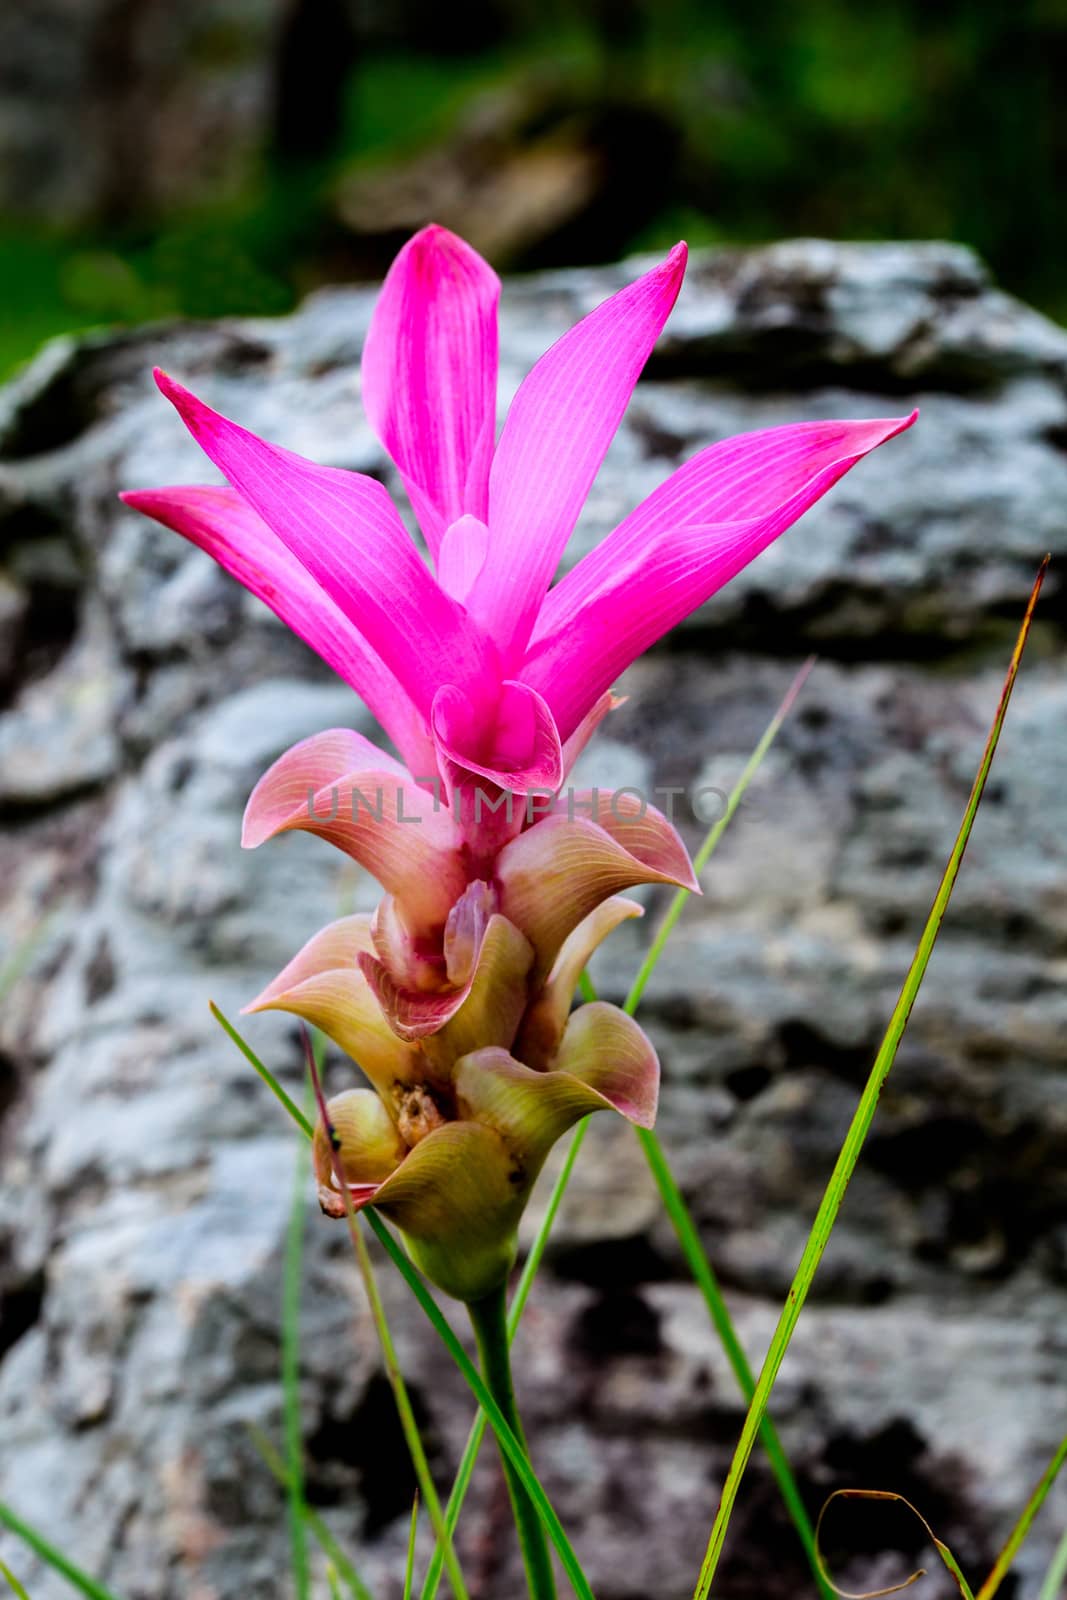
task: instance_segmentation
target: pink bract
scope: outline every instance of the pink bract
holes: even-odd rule
[[[449,794],[469,776],[514,792],[559,786],[577,733],[627,665],[750,562],[868,452],[911,425],[915,417],[809,422],[767,429],[712,444],[678,469],[560,582],[549,588],[579,513],[642,370],[679,292],[686,263],[685,246],[601,304],[552,346],[523,380],[495,443],[499,279],[471,247],[443,228],[429,225],[404,246],[386,278],[365,344],[362,381],[366,413],[401,474],[435,565],[428,569],[383,486],[363,474],[318,465],[246,432],[161,372],[156,380],[230,487],[177,487],[125,493],[124,499],[205,549],[271,608],[362,696],[423,786],[441,778]]]

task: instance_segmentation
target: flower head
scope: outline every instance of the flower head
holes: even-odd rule
[[[382,484],[364,475],[318,465],[248,433],[160,372],[156,380],[229,485],[136,491],[122,497],[207,551],[269,606],[360,694],[393,741],[401,761],[345,728],[314,736],[285,753],[257,785],[246,811],[243,842],[251,847],[292,828],[317,833],[367,867],[386,892],[374,916],[346,918],[318,933],[248,1009],[286,1009],[321,1027],[357,1060],[373,1088],[343,1094],[329,1109],[341,1165],[355,1204],[373,1204],[395,1219],[424,1270],[453,1295],[476,1299],[501,1280],[515,1251],[515,1225],[549,1146],[575,1118],[606,1105],[647,1126],[654,1116],[658,1070],[653,1049],[629,1017],[599,1002],[568,1013],[585,959],[620,920],[640,910],[618,892],[641,882],[697,886],[684,848],[667,819],[623,792],[557,796],[573,761],[614,703],[610,686],[630,662],[737,573],[864,456],[915,419],[806,422],[713,443],[684,464],[553,588],[555,570],[638,378],[679,292],[686,261],[685,245],[591,312],[546,352],[520,386],[496,439],[498,278],[473,249],[443,228],[430,226],[405,245],[387,276],[365,343],[361,382],[366,413],[399,470],[433,562],[427,567]],[[315,1149],[323,1207],[343,1211],[325,1128]]]
[[[498,278],[472,248],[442,227],[428,226],[407,243],[389,271],[367,337],[361,374],[364,408],[403,478],[434,563],[428,571],[382,484],[362,474],[318,466],[231,423],[161,372],[156,381],[230,486],[129,492],[123,498],[206,549],[267,603],[361,694],[418,777],[437,773],[449,789],[474,774],[513,791],[558,787],[566,765],[620,671],[763,550],[870,450],[910,425],[913,419],[812,422],[768,429],[712,444],[680,468],[554,587],[550,585],[580,510],[683,280],[686,246],[601,304],[552,346],[520,385],[495,444]]]

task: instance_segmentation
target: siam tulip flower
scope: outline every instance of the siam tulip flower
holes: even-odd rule
[[[606,301],[553,345],[521,384],[496,439],[498,278],[472,248],[442,228],[428,226],[403,248],[388,275],[367,336],[361,369],[364,409],[400,474],[432,560],[427,566],[382,484],[359,473],[318,465],[248,433],[160,372],[156,381],[228,484],[140,491],[122,497],[202,548],[270,607],[361,695],[392,741],[400,760],[350,730],[331,730],[295,745],[260,780],[246,810],[243,843],[252,847],[293,828],[318,834],[364,865],[386,891],[374,917],[347,917],[319,932],[248,1009],[291,1011],[323,1029],[358,1062],[371,1086],[337,1097],[315,1146],[324,1209],[343,1213],[330,1146],[338,1154],[353,1205],[373,1204],[398,1224],[417,1263],[448,1292],[475,1302],[502,1283],[515,1252],[515,1226],[550,1144],[577,1118],[606,1105],[647,1127],[654,1118],[658,1069],[652,1048],[629,1017],[597,1002],[569,1012],[582,965],[611,928],[640,909],[619,892],[640,883],[697,886],[685,850],[668,820],[627,792],[560,794],[575,758],[613,705],[612,684],[633,660],[743,568],[869,452],[915,420],[825,421],[765,429],[708,446],[675,472],[553,588],[552,580],[594,478],[682,283],[685,246]]]

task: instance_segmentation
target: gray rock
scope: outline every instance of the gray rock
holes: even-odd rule
[[[919,427],[866,464],[624,682],[629,698],[587,753],[578,782],[673,788],[676,818],[694,849],[806,653],[823,656],[649,984],[641,1010],[665,1068],[660,1132],[755,1363],[760,1359],[951,846],[1039,557],[1055,559],[985,801],[926,983],[776,1392],[774,1413],[812,1508],[838,1485],[897,1488],[915,1501],[979,1582],[1062,1432],[1067,1186],[1067,866],[1063,566],[1067,419],[1067,334],[996,291],[968,252],[944,245],[847,246],[801,241],[701,257],[597,483],[570,558],[589,546],[687,454],[725,434],[806,416],[923,413]],[[283,321],[153,329],[50,346],[0,398],[0,599],[17,645],[0,714],[0,960],[22,966],[0,1009],[0,1496],[127,1600],[288,1594],[284,1501],[248,1431],[280,1440],[280,1272],[298,1154],[277,1106],[207,1013],[211,997],[231,1018],[315,929],[344,908],[374,904],[375,885],[309,837],[239,850],[240,815],[252,783],[283,747],[328,725],[372,726],[353,696],[207,560],[117,503],[117,488],[212,476],[147,375],[157,360],[249,426],[324,461],[377,472],[398,489],[358,409],[358,356],[374,296],[330,289]],[[594,1121],[515,1350],[536,1462],[602,1600],[682,1600],[691,1587],[744,1408],[637,1146],[625,1126]],[[345,1233],[317,1217],[308,1191],[301,1385],[309,1495],[382,1600],[398,1596],[412,1481]],[[762,1458],[755,1457],[726,1553],[722,1600],[803,1595],[811,1589]],[[621,266],[506,284],[501,405],[548,342],[631,273]],[[442,1484],[456,1466],[471,1414],[466,1392],[385,1266],[385,1299]],[[459,1540],[473,1595],[511,1597],[521,1585],[495,1463],[485,1453]],[[900,1577],[875,1521],[841,1516],[839,1579],[857,1589]],[[592,967],[602,994],[623,997],[665,901],[652,894],[645,919],[621,927]],[[247,1019],[246,1036],[298,1096],[302,1069],[295,1031],[278,1016]],[[1035,1594],[1067,1503],[1058,1487],[1020,1556],[1016,1600]],[[66,1586],[4,1532],[0,1552],[37,1600],[60,1600]],[[523,1236],[530,1239],[562,1149],[535,1195]],[[919,1565],[919,1536],[903,1532],[899,1559]]]

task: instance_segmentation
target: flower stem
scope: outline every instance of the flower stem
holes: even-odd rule
[[[503,1285],[484,1299],[470,1304],[468,1308],[477,1343],[485,1383],[519,1442],[525,1447],[525,1440],[516,1404],[511,1370],[506,1315],[505,1289]],[[538,1513],[508,1458],[501,1451],[501,1458],[515,1519],[531,1600],[556,1600],[556,1590],[550,1554]]]

